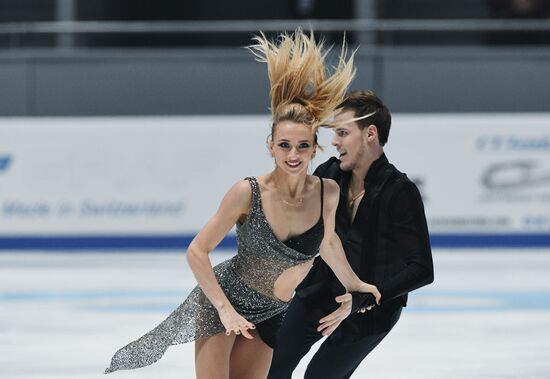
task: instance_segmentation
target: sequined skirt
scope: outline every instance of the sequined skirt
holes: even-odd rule
[[[142,337],[130,343],[116,352],[112,359],[110,367],[104,371],[108,373],[123,369],[133,369],[148,366],[161,358],[169,346],[188,342],[212,336],[225,331],[224,327],[219,318],[217,311],[206,297],[200,287],[196,286],[191,292],[185,301],[160,324]],[[234,261],[238,256],[223,262],[214,267],[214,272],[221,287],[236,311],[249,321],[256,324],[285,312],[289,304],[266,296],[244,284],[233,269]]]

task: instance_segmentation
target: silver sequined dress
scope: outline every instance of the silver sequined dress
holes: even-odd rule
[[[267,221],[262,208],[260,190],[256,178],[246,178],[250,183],[252,191],[252,201],[251,210],[244,224],[237,223],[237,234],[238,252],[234,257],[215,266],[214,273],[222,289],[236,311],[249,321],[256,324],[281,314],[285,312],[289,304],[276,298],[273,293],[273,287],[277,278],[287,269],[309,261],[319,252],[319,247],[322,237],[322,216],[316,225],[302,235],[285,242],[278,240]],[[161,358],[170,345],[185,343],[215,335],[225,331],[216,310],[197,285],[183,303],[155,328],[137,340],[130,343],[116,352],[112,359],[110,367],[104,373],[108,373],[123,369],[132,369],[150,365]],[[307,244],[309,251],[302,251],[300,245],[307,234],[309,240]]]

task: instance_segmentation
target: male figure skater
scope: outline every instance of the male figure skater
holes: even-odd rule
[[[321,258],[317,258],[311,271],[297,289],[279,333],[268,379],[289,378],[301,359],[323,335],[329,335],[308,365],[305,378],[318,379],[349,378],[361,362],[387,335],[399,319],[402,308],[406,306],[408,293],[433,281],[433,265],[427,226],[421,197],[416,185],[387,161],[383,148],[388,139],[391,123],[390,111],[372,91],[353,91],[341,105],[342,111],[336,118],[332,143],[339,153],[339,159],[333,157],[318,167],[314,174],[321,177],[333,179],[339,183],[341,192],[336,215],[336,230],[352,268],[362,280],[376,285],[382,296],[378,306],[371,294],[348,294]]]

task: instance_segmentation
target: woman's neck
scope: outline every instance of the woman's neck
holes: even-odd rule
[[[291,199],[301,197],[305,189],[307,177],[307,172],[299,175],[288,175],[283,171],[277,168],[273,171],[272,171],[269,178],[273,183],[277,189],[280,194]]]

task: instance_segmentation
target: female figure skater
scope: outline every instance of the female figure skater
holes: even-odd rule
[[[376,287],[360,281],[347,262],[341,244],[334,231],[336,209],[339,198],[339,187],[334,181],[307,175],[308,164],[315,155],[317,144],[316,131],[319,126],[326,123],[342,100],[354,73],[353,56],[346,62],[344,47],[334,73],[327,77],[322,44],[299,30],[293,35],[282,34],[277,42],[268,42],[264,35],[255,38],[256,44],[250,47],[258,60],[267,64],[271,87],[272,132],[269,148],[276,165],[273,171],[265,175],[239,181],[227,192],[216,213],[196,236],[187,250],[188,262],[199,284],[185,301],[162,323],[144,336],[121,349],[115,354],[106,373],[149,365],[160,359],[170,345],[195,341],[196,378],[265,378],[268,372],[276,335],[295,288],[309,271],[314,257],[319,253],[348,291],[372,292],[379,301],[380,295]],[[212,268],[208,255],[236,223],[238,255]]]

